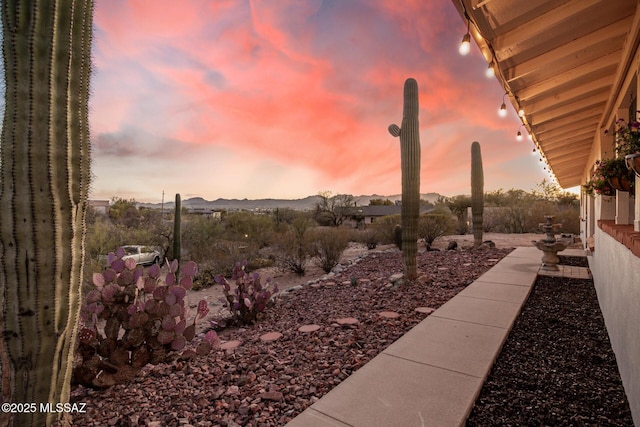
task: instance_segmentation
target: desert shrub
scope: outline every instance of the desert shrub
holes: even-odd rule
[[[247,271],[251,271],[274,266],[275,260],[273,257],[256,256],[248,260]]]
[[[342,229],[317,228],[311,234],[311,249],[317,265],[325,272],[328,273],[339,263],[342,254],[348,245],[348,238]]]
[[[540,201],[532,205],[529,212],[531,216],[529,228],[531,232],[541,232],[538,225],[545,222],[544,215],[551,215],[555,216],[553,223],[558,223],[563,225],[559,232],[564,233],[568,233],[579,234],[579,206],[574,206],[570,204],[563,204],[546,201]]]
[[[560,203],[555,201],[536,198],[529,195],[511,191],[506,194],[519,195],[513,198],[513,205],[485,209],[485,224],[491,224],[491,231],[502,233],[540,233],[539,224],[545,222],[544,215],[555,215],[554,223],[564,224],[560,232],[579,234],[579,205],[568,203]]]
[[[375,249],[379,241],[378,232],[375,227],[370,227],[363,230],[358,230],[359,232],[350,240],[355,242],[362,243],[366,245],[368,249]]]
[[[502,233],[524,233],[529,232],[531,223],[530,220],[531,216],[528,207],[523,205],[515,205],[506,207],[496,213],[496,223],[495,231]]]
[[[505,208],[501,207],[489,207],[485,206],[483,213],[483,232],[500,232],[501,223],[500,223],[499,212]]]
[[[395,242],[394,231],[394,226],[401,223],[401,215],[388,215],[390,216],[385,216],[376,220],[372,227],[375,231],[378,237],[378,242],[382,244],[389,244]]]
[[[123,227],[118,227],[110,222],[106,217],[98,217],[92,224],[88,225],[85,243],[85,253],[88,259],[97,261],[103,256],[123,245],[125,230]]]
[[[426,244],[430,246],[437,237],[449,234],[455,229],[456,222],[450,214],[446,213],[431,213],[427,214],[424,214],[420,216],[418,224],[418,237],[424,240]]]
[[[194,277],[192,290],[196,291],[208,288],[212,286],[216,283],[214,278],[219,274],[214,269],[210,268],[205,268],[198,271],[197,275]]]
[[[551,214],[555,215],[554,223],[559,223],[563,225],[560,231],[562,233],[571,233],[576,235],[580,235],[580,224],[579,213],[580,215],[579,207],[575,207],[573,206],[569,207],[557,206],[557,210]]]
[[[235,284],[235,288],[232,293],[231,286],[225,278],[220,275],[216,276],[216,283],[222,285],[225,296],[221,301],[225,307],[229,308],[235,321],[242,324],[252,324],[256,322],[260,313],[266,309],[271,300],[272,296],[279,292],[277,284],[273,284],[272,289],[269,289],[271,285],[271,278],[267,279],[264,285],[261,283],[261,279],[258,273],[247,273],[245,269],[247,262],[245,259],[242,263],[238,262],[234,265],[231,277]]]
[[[211,268],[219,274],[221,274],[227,277],[231,275],[234,263],[239,259],[243,259],[252,260],[260,256],[256,247],[246,244],[246,242],[241,242],[226,240],[218,240],[212,247],[211,258],[208,259],[205,265],[205,268]]]
[[[218,220],[201,216],[189,215],[183,220],[182,231],[182,248],[190,259],[200,264],[212,260],[217,252],[216,244],[222,237],[224,231],[221,222]]]
[[[300,217],[310,218],[312,213],[303,211],[299,211],[289,208],[276,208],[272,213],[272,218],[275,225],[276,231],[282,231],[282,225],[292,225],[295,220]]]
[[[275,240],[274,245],[276,263],[283,271],[291,271],[301,276],[305,276],[307,263],[311,250],[308,234],[308,231],[312,225],[312,221],[308,218],[302,216],[295,219],[293,223],[283,232],[278,234]]]
[[[307,239],[299,238],[292,229],[279,234],[274,244],[276,265],[284,271],[292,271],[300,276],[304,276],[306,272],[307,262],[310,255],[310,249]]]
[[[252,245],[257,247],[257,249],[270,245],[274,229],[274,222],[271,216],[264,214],[255,214],[251,212],[233,212],[225,215],[222,219],[222,224],[224,228],[224,235],[226,239],[240,242],[244,242],[248,245]]]
[[[233,273],[234,261],[227,262],[235,257],[242,256],[242,251],[233,249],[233,245],[225,246],[226,249],[217,253],[212,251],[213,257],[198,273],[194,278],[193,282],[193,290],[206,289],[216,284],[215,277],[219,275],[230,277]],[[257,256],[250,258],[245,258],[247,262],[246,270],[250,271],[273,266],[276,259],[270,257]]]
[[[142,367],[149,363],[155,364],[164,361],[172,351],[181,351],[195,336],[197,320],[206,316],[209,310],[205,300],[200,301],[196,315],[192,322],[188,319],[184,301],[185,294],[191,287],[198,268],[194,262],[186,262],[180,269],[182,277],[177,277],[178,262],[174,261],[163,268],[156,264],[145,270],[130,259],[123,262],[124,251],[120,249],[114,253],[109,253],[109,267],[101,273],[93,273],[94,288],[86,296],[82,306],[76,362],[73,375],[73,382],[91,387],[106,387],[132,379]],[[202,356],[208,354],[217,340],[216,332],[210,331],[195,351]]]
[[[368,248],[375,248],[378,242],[377,230],[374,225],[368,225],[365,227],[353,228],[344,226],[337,228],[340,232],[348,242],[354,242],[364,244],[368,246],[373,245]]]

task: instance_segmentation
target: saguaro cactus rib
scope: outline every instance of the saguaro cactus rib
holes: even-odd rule
[[[474,238],[474,246],[478,246],[482,244],[483,234],[483,218],[484,196],[483,188],[484,184],[482,160],[481,155],[481,149],[480,145],[477,141],[473,141],[471,148],[471,197],[472,219]]]
[[[80,306],[86,207],[90,176],[88,108],[93,1],[4,0],[2,4],[4,70],[5,74],[5,111],[0,149],[0,332],[1,389],[3,402],[59,403],[68,401],[74,346]],[[52,425],[58,414],[37,412],[0,415],[0,425]]]
[[[416,79],[410,78],[405,81],[404,92],[403,118],[401,128],[394,124],[390,125],[388,129],[391,135],[395,137],[400,137],[402,181],[402,206],[401,211],[402,233],[402,247],[406,277],[411,280],[417,278],[417,234],[420,200],[420,145],[418,112],[419,114],[418,87]]]
[[[175,196],[174,223],[173,234],[173,259],[180,261],[181,249],[181,208],[182,210],[181,201],[181,197],[178,192]]]

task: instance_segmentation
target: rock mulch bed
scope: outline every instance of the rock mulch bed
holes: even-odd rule
[[[373,253],[339,273],[320,281],[297,288],[283,295],[258,324],[248,327],[228,329],[219,332],[224,348],[204,357],[183,360],[179,358],[167,363],[145,367],[137,379],[126,385],[118,385],[102,391],[90,390],[80,387],[72,392],[72,401],[87,403],[87,413],[74,415],[74,424],[80,426],[263,426],[284,425],[379,353],[423,319],[498,262],[511,249],[479,249],[448,252],[431,252],[418,254],[418,268],[421,275],[416,281],[404,283],[398,274],[402,272],[402,256],[397,250],[381,253]],[[259,338],[272,333],[283,334],[275,339],[266,341]],[[388,315],[390,311],[400,316]]]
[[[506,425],[551,426],[573,425],[610,426],[633,426],[632,418],[598,302],[592,280],[584,280],[539,276],[529,298],[515,324],[484,386],[467,423],[468,426]],[[564,260],[562,262],[573,261],[574,265],[581,264],[579,260]]]

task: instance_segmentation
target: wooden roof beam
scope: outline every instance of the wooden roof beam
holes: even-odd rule
[[[608,46],[617,46],[621,44],[625,36],[632,19],[633,18],[629,17],[613,23],[582,37],[543,54],[517,64],[502,71],[509,84],[520,78],[536,71],[541,68],[547,67],[556,62],[566,61],[569,58],[573,58],[572,61],[578,63],[583,63],[587,61],[580,59],[589,55],[596,45],[602,44],[604,49]],[[610,43],[616,39],[620,39],[620,43]],[[498,58],[500,62],[510,58]],[[603,51],[603,55],[609,52]]]
[[[602,70],[604,74],[614,74],[620,60],[622,50],[620,49],[582,65],[576,67],[535,84],[531,84],[520,90],[513,89],[521,101],[527,101],[539,96],[547,94],[570,82],[578,81],[587,75],[592,74],[597,74],[598,71]]]

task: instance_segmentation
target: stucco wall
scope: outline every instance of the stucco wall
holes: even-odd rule
[[[600,306],[616,358],[623,383],[631,408],[635,425],[640,426],[640,259],[623,245],[597,227],[595,233],[595,252],[588,257]]]

